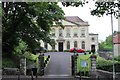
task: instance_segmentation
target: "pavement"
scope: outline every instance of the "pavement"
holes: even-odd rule
[[[82,78],[80,79],[80,77],[66,76],[38,76],[37,79],[34,75],[33,78],[30,76],[19,75],[21,76],[19,77],[16,75],[3,75],[1,80],[89,80],[91,79],[86,78]]]
[[[19,79],[17,75],[4,75],[3,77],[2,75],[2,80],[80,80],[79,78],[75,78],[71,76],[38,76],[37,79],[34,75],[33,78],[30,76],[25,76],[21,75]],[[80,79],[82,80],[86,80],[88,79]]]

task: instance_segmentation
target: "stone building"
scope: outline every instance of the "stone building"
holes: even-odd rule
[[[56,44],[54,48],[52,48],[49,44],[45,44],[42,42],[41,46],[42,46],[49,50],[55,49],[55,50],[59,51],[70,50],[68,49],[76,47],[78,48],[87,50],[91,50],[91,49],[93,46],[96,50],[97,52],[98,48],[98,34],[89,33],[89,26],[88,22],[86,22],[81,19],[77,16],[66,16],[66,19],[62,21],[62,23],[64,27],[64,29],[59,26],[54,25],[52,28],[51,34],[51,38],[55,40]]]

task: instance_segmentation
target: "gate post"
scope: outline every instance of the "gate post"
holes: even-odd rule
[[[96,78],[97,77],[96,64],[96,60],[97,56],[94,54],[93,53],[90,57],[91,61],[91,71],[90,72],[91,78]]]
[[[71,61],[72,65],[71,63],[72,66],[71,69],[72,67],[71,71],[73,76],[75,76],[77,73],[77,55],[72,55],[71,58],[72,63]]]
[[[40,76],[44,75],[44,54],[40,55],[39,54],[38,61],[39,65],[38,72],[40,75]]]
[[[22,75],[26,75],[26,59],[24,55],[23,55],[20,60],[20,72]]]

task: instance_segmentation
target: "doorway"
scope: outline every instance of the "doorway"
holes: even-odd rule
[[[95,50],[95,45],[91,45],[91,50],[94,54]]]
[[[58,49],[61,53],[63,50],[63,42],[59,42],[58,45]]]

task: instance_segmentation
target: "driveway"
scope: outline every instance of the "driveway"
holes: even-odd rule
[[[50,55],[50,61],[45,71],[45,76],[71,76],[71,54],[68,52],[47,52],[49,53],[45,53],[45,55]]]

